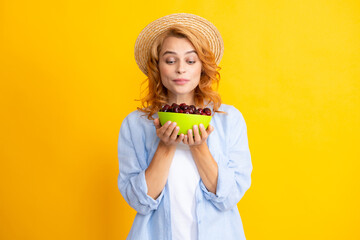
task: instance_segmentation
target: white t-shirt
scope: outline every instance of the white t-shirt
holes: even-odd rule
[[[177,146],[177,148],[169,171],[168,182],[169,190],[170,194],[171,216],[172,240],[193,240],[197,239],[197,233],[198,231],[197,226],[195,192],[200,180],[200,176],[190,151],[189,146],[181,142]]]

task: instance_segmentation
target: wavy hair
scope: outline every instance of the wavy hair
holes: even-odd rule
[[[153,119],[152,115],[160,110],[164,104],[167,104],[167,90],[161,81],[159,67],[159,54],[166,38],[170,37],[185,38],[189,40],[193,45],[202,64],[202,70],[199,83],[195,90],[195,102],[196,106],[205,107],[211,105],[214,113],[217,112],[221,104],[221,98],[217,90],[219,85],[220,77],[219,71],[221,68],[216,64],[214,55],[210,48],[208,41],[200,34],[193,31],[191,29],[175,25],[160,35],[155,41],[150,49],[150,56],[147,65],[148,78],[143,81],[141,85],[148,83],[147,88],[140,93],[143,94],[145,90],[147,90],[146,95],[140,99],[143,108],[138,107],[137,109],[148,115],[148,119]],[[216,90],[214,90],[214,86],[216,83]]]

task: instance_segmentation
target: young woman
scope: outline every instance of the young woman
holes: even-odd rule
[[[118,145],[119,170],[118,186],[124,198],[137,212],[133,225],[127,239],[143,240],[188,239],[210,240],[215,239],[237,240],[245,238],[242,222],[236,205],[250,186],[252,166],[247,137],[247,128],[242,114],[233,106],[222,104],[219,94],[211,87],[219,81],[218,65],[223,53],[223,43],[220,34],[210,22],[196,15],[183,13],[168,15],[153,22],[143,29],[135,43],[135,58],[140,68],[148,77],[148,94],[142,100],[143,107],[129,114],[124,120],[121,126]],[[210,107],[214,113],[210,124],[206,130],[202,124],[191,129],[186,133],[178,135],[179,129],[174,122],[168,122],[161,127],[157,114],[163,104],[184,103],[198,107]]]

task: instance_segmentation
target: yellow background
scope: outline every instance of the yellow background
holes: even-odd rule
[[[117,188],[118,162],[117,157],[117,140],[121,122],[139,103],[133,100],[139,97],[140,84],[145,78],[135,63],[133,49],[137,34],[151,21],[168,14],[178,12],[194,13],[206,18],[215,24],[224,38],[225,50],[222,62],[220,91],[224,103],[235,105],[244,115],[248,128],[248,135],[253,164],[252,185],[238,205],[248,239],[360,239],[360,178],[359,169],[360,149],[359,145],[360,123],[360,2],[356,0],[313,0],[293,1],[289,0],[167,1],[40,1],[1,0],[0,5],[0,104],[1,108],[0,177],[0,240],[45,239],[125,239],[130,229],[135,213],[123,199]]]

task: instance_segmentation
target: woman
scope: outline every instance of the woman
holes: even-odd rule
[[[217,66],[223,54],[223,43],[220,34],[210,22],[198,16],[190,14],[171,14],[153,22],[143,29],[135,43],[135,58],[140,68],[148,77],[148,94],[142,100],[143,107],[129,114],[124,120],[121,126],[118,145],[119,169],[118,186],[124,198],[137,212],[133,225],[127,239],[165,239],[227,239],[245,239],[242,222],[236,205],[250,186],[252,166],[248,144],[246,124],[242,115],[235,107],[221,103],[220,95],[212,89],[212,85],[218,82],[220,77]],[[192,104],[198,107],[210,107],[214,113],[210,124],[206,130],[203,125],[195,126],[185,134],[178,135],[179,129],[175,123],[168,122],[161,127],[157,114],[163,104],[181,103]]]

